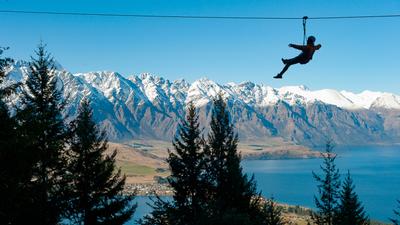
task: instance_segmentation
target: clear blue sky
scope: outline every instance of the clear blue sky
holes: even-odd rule
[[[302,43],[302,30],[301,21],[251,21],[151,19],[33,15],[0,14],[1,27],[0,32],[0,45],[11,47],[7,54],[17,59],[28,59],[41,39],[48,44],[48,49],[65,68],[72,72],[84,72],[102,70],[117,71],[127,76],[147,72],[172,80],[182,78],[193,81],[201,77],[208,77],[220,83],[250,81],[267,84],[276,87],[287,85],[305,85],[312,89],[330,88],[350,90],[356,92],[367,89],[400,93],[400,18],[394,18],[367,20],[313,20],[308,22],[308,33],[315,35],[322,48],[308,65],[291,67],[284,80],[275,80],[271,77],[282,69],[280,58],[295,56],[298,52],[287,47],[288,43]],[[323,1],[271,0],[145,0],[34,0],[0,0],[0,9],[15,10],[37,10],[102,13],[167,14],[232,16],[270,16],[274,17],[329,16],[375,14],[400,14],[400,1],[394,0]]]

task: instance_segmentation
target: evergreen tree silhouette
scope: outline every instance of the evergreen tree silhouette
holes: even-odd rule
[[[253,177],[249,179],[243,172],[240,164],[241,158],[237,151],[238,138],[233,129],[225,103],[221,95],[218,95],[213,101],[212,119],[210,125],[211,130],[208,136],[208,142],[204,144],[200,134],[198,119],[195,107],[189,103],[187,117],[179,126],[177,135],[173,142],[175,152],[169,152],[168,162],[171,169],[171,174],[169,182],[174,191],[173,201],[166,201],[157,196],[152,205],[153,210],[151,214],[145,217],[138,223],[149,225],[173,225],[177,224],[188,225],[237,225],[255,225],[274,224],[268,223],[268,205],[263,205],[261,196],[256,191],[256,185]],[[274,207],[274,221],[280,215]]]
[[[335,220],[336,220],[335,224],[342,225],[365,225],[370,224],[364,208],[358,198],[358,196],[354,189],[355,187],[349,171],[344,181],[340,195],[340,199],[338,207],[338,211]]]
[[[6,103],[10,100],[10,94],[14,93],[15,89],[19,84],[19,83],[7,85],[5,83],[6,75],[5,71],[12,61],[10,58],[2,58],[3,51],[9,48],[0,48],[0,129],[0,200],[0,224],[22,224],[24,212],[23,211],[29,208],[30,196],[29,190],[26,184],[31,180],[31,162],[23,150],[22,152],[19,139],[18,141],[17,124],[15,118],[10,115],[9,108]]]
[[[265,223],[263,224],[268,225],[284,225],[284,223],[282,217],[282,211],[275,203],[273,198],[269,199],[267,199],[265,204],[264,207],[264,211],[265,209],[264,215],[266,215]]]
[[[138,224],[145,225],[173,225],[174,223],[178,218],[173,218],[175,213],[171,212],[174,210],[174,205],[169,202],[170,201],[164,200],[159,196],[157,194],[155,197],[151,197],[152,203],[147,204],[152,208],[152,212],[148,215],[146,215],[141,219],[139,219]]]
[[[204,143],[202,138],[195,106],[189,102],[187,109],[186,118],[180,122],[176,136],[173,141],[174,151],[169,151],[169,155],[167,159],[171,172],[168,182],[174,191],[172,202],[166,202],[160,198],[156,198],[152,214],[144,219],[143,224],[167,224],[186,225],[205,224],[204,221],[207,216],[207,208],[208,200],[207,196],[209,184],[205,173],[206,163],[203,148]]]
[[[195,224],[199,224],[206,215],[207,217],[206,210],[208,181],[206,180],[205,173],[206,163],[202,147],[203,145],[203,141],[201,137],[201,131],[199,128],[198,116],[196,113],[196,109],[192,103],[189,103],[187,111],[186,120],[183,120],[179,126],[178,133],[173,142],[175,152],[169,151],[169,156],[167,160],[169,164],[171,172],[171,176],[169,178],[169,183],[174,191],[173,200],[174,208],[173,212],[175,220],[174,224],[178,225]]]
[[[321,176],[313,172],[313,176],[317,182],[318,193],[318,197],[314,195],[314,199],[317,211],[311,215],[314,222],[318,225],[330,225],[334,224],[334,219],[337,211],[339,194],[340,184],[340,178],[339,171],[336,167],[335,162],[336,156],[333,152],[333,146],[330,141],[326,144],[325,153],[323,156],[323,163],[320,167],[323,173]]]
[[[52,57],[45,51],[45,47],[41,42],[36,52],[36,58],[32,58],[28,72],[28,77],[22,89],[21,100],[21,104],[23,108],[18,110],[17,113],[19,140],[23,144],[22,148],[29,157],[25,160],[32,161],[32,176],[29,184],[25,185],[31,187],[32,193],[30,201],[32,207],[26,209],[28,216],[22,216],[22,219],[29,219],[31,224],[52,225],[57,224],[60,220],[67,200],[64,195],[65,189],[68,185],[63,177],[65,173],[66,158],[64,153],[66,141],[66,127],[61,113],[65,105],[62,96],[61,91],[57,86],[57,80]]]
[[[0,88],[0,98],[4,103],[4,98],[8,96],[13,92],[14,92],[19,83],[13,84],[9,84],[5,85],[4,82],[6,78],[6,70],[8,66],[10,66],[11,63],[13,63],[13,59],[7,57],[3,58],[2,56],[4,52],[5,51],[9,49],[8,47],[0,47],[0,84],[2,84],[2,86]]]
[[[226,108],[226,103],[220,93],[213,101],[213,107],[210,126],[210,132],[208,136],[208,147],[206,153],[209,158],[209,164],[208,169],[209,177],[213,182],[212,201],[210,207],[212,211],[210,214],[211,220],[210,224],[216,224],[220,225],[227,224],[231,225],[238,224],[261,224],[265,219],[262,215],[262,209],[260,206],[260,196],[256,190],[256,184],[253,176],[249,179],[247,175],[243,173],[242,168],[240,164],[241,158],[237,150],[238,137],[230,120],[230,115]],[[258,220],[262,217],[262,221]]]
[[[12,162],[16,157],[16,150],[18,150],[14,148],[16,134],[15,130],[16,124],[14,119],[10,116],[8,108],[5,101],[5,97],[7,96],[3,87],[5,85],[4,80],[6,77],[5,70],[11,61],[11,59],[1,57],[5,48],[0,47],[0,52],[0,120],[0,192],[0,199],[2,199],[0,202],[0,224],[8,224],[13,222],[13,216],[10,215],[15,208],[13,206],[13,201],[17,197],[15,192],[18,185],[18,181],[15,181],[14,174],[15,170],[13,168]]]
[[[70,158],[69,173],[71,176],[71,197],[68,217],[74,224],[91,225],[122,225],[130,219],[135,210],[136,205],[132,203],[134,195],[123,194],[125,180],[125,176],[121,176],[121,172],[119,169],[115,174],[115,162],[116,150],[109,156],[103,156],[108,147],[105,131],[100,131],[93,120],[92,111],[89,101],[85,99],[82,100],[77,118],[71,123],[72,135],[69,152]]]

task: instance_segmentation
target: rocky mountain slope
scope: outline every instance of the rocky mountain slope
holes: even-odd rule
[[[84,97],[90,97],[94,110],[95,118],[102,127],[106,129],[110,140],[121,142],[133,139],[171,140],[176,130],[178,121],[184,116],[186,103],[192,102],[199,108],[201,121],[204,126],[209,121],[211,106],[210,101],[218,93],[222,93],[227,100],[233,121],[238,130],[240,138],[245,141],[266,140],[271,137],[282,137],[287,141],[302,145],[315,146],[323,144],[329,138],[339,144],[355,144],[398,143],[400,139],[400,96],[389,93],[365,91],[357,94],[346,91],[339,91],[326,89],[313,91],[303,86],[294,86],[275,88],[262,84],[256,84],[251,82],[219,84],[207,78],[203,78],[191,83],[181,80],[171,81],[148,74],[127,77],[115,72],[95,72],[72,74],[57,65],[57,78],[65,96],[69,96],[67,109],[65,113],[71,118],[75,117],[80,100]],[[27,71],[26,63],[18,62],[8,69],[11,82],[25,79]]]

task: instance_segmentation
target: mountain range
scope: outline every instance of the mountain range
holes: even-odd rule
[[[218,93],[222,94],[227,101],[228,108],[231,114],[231,119],[237,129],[240,139],[246,141],[267,140],[272,137],[281,137],[285,140],[297,144],[309,146],[318,146],[323,144],[328,140],[333,140],[336,144],[351,145],[382,144],[390,144],[399,143],[400,133],[400,96],[391,93],[366,91],[356,93],[326,89],[313,91],[304,86],[289,86],[278,88],[274,88],[267,85],[248,82],[219,84],[205,77],[190,83],[183,79],[172,81],[145,73],[138,76],[124,76],[116,72],[94,72],[73,74],[65,70],[61,65],[57,64],[56,71],[59,87],[68,98],[65,114],[70,120],[76,115],[79,102],[85,97],[90,98],[94,113],[95,119],[100,126],[106,130],[110,140],[116,142],[123,142],[135,139],[171,140],[175,133],[178,124],[185,114],[185,106],[192,101],[199,110],[200,121],[206,134],[212,108],[211,101]],[[8,68],[9,82],[21,81],[27,78],[27,62],[19,61]],[[17,104],[18,96],[13,101]]]

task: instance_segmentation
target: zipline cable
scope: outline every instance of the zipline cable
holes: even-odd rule
[[[160,18],[183,19],[214,19],[237,20],[301,20],[305,17],[270,17],[248,16],[211,16],[189,15],[168,15],[146,14],[130,14],[108,13],[97,13],[75,12],[47,11],[38,11],[16,10],[0,10],[0,13],[26,14],[54,15],[79,16],[119,17],[149,18]],[[400,17],[400,14],[390,14],[386,15],[365,15],[343,16],[330,16],[310,17],[306,19],[313,20],[326,20],[349,19],[365,19],[388,18],[393,18]]]

